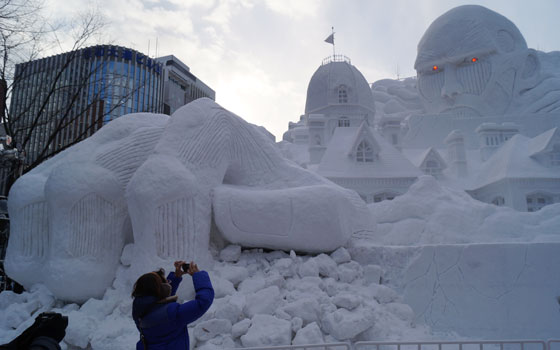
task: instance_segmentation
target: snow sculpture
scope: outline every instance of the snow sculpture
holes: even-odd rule
[[[209,261],[209,241],[213,214],[217,227],[227,241],[247,246],[314,252],[331,251],[343,245],[355,230],[371,228],[367,208],[355,193],[341,188],[314,174],[296,166],[282,158],[272,142],[257,128],[207,99],[200,99],[174,112],[172,117],[143,113],[124,116],[108,124],[93,136],[46,162],[18,180],[11,189],[9,207],[12,220],[12,230],[5,263],[8,274],[27,288],[36,283],[44,283],[59,298],[78,301],[101,296],[114,278],[123,246],[127,243],[135,242],[135,256],[152,256],[164,259],[177,257]]]
[[[423,100],[426,112],[435,114],[444,113],[473,116],[501,115],[514,112],[519,113],[532,113],[560,111],[560,80],[557,76],[541,71],[541,61],[545,67],[551,59],[545,54],[528,48],[524,38],[516,26],[504,16],[478,5],[466,5],[452,9],[436,19],[425,32],[418,45],[418,52],[415,64],[418,76],[418,89]]]

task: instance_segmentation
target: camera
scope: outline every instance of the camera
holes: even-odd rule
[[[28,349],[38,338],[43,337],[53,338],[58,344],[65,336],[65,331],[68,325],[68,317],[59,313],[51,312],[44,312],[37,316],[34,323],[29,327],[20,335],[9,343],[4,345],[0,345],[0,348],[13,349]]]
[[[190,264],[188,263],[184,263],[183,265],[182,263],[182,267],[181,265],[183,271],[186,272],[187,272],[190,266]]]
[[[41,323],[46,322],[61,322],[61,323],[65,328],[68,324],[68,317],[54,312],[42,312],[36,319],[37,321]]]

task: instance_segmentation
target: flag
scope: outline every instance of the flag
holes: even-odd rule
[[[334,45],[334,33],[333,33],[327,37],[324,41],[326,42]]]

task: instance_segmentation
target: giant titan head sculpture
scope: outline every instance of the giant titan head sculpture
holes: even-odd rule
[[[419,42],[415,67],[418,77],[418,88],[428,113],[450,113],[458,115],[497,115],[506,113],[512,102],[512,98],[528,87],[533,86],[540,70],[539,61],[534,50],[528,49],[526,42],[519,30],[512,22],[503,16],[482,6],[472,5],[465,5],[453,9],[438,17],[428,28]]]

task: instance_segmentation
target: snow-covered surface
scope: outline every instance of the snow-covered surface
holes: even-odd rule
[[[460,191],[444,188],[430,176],[422,176],[408,193],[392,200],[368,205],[377,225],[374,230],[353,235],[348,245],[329,254],[301,255],[279,251],[264,252],[259,249],[246,250],[237,245],[210,246],[214,262],[208,269],[216,292],[216,300],[207,314],[189,328],[193,344],[202,349],[212,349],[248,346],[367,340],[411,340],[426,339],[550,337],[557,335],[557,325],[560,321],[556,297],[560,288],[557,266],[560,246],[560,205],[550,205],[535,213],[524,213],[479,202]],[[173,263],[155,256],[139,254],[137,244],[128,244],[123,250],[113,283],[102,298],[89,300],[81,305],[57,300],[44,285],[37,285],[21,296],[5,291],[0,297],[0,333],[0,343],[8,341],[32,323],[33,317],[45,310],[59,311],[69,316],[70,323],[65,340],[72,348],[110,349],[132,347],[139,337],[131,318],[131,289],[135,279],[143,273]],[[177,292],[182,301],[193,296],[191,281],[187,276]]]
[[[484,162],[471,188],[479,188],[491,183],[507,178],[526,178],[536,179],[540,178],[549,179],[557,178],[560,172],[558,168],[550,167],[543,167],[539,161],[531,157],[535,152],[532,150],[541,149],[538,145],[533,145],[540,142],[539,138],[531,139],[519,134],[514,136],[491,156],[488,161]],[[550,131],[555,131],[555,128]]]
[[[421,175],[421,172],[405,157],[374,130],[362,127],[352,127],[336,128],[330,142],[337,147],[328,147],[317,170],[318,173],[326,177],[336,177],[359,178],[369,177],[382,178],[396,178],[400,177],[409,178],[413,178]],[[367,129],[367,138],[374,138],[369,143],[380,147],[373,152],[377,154],[377,158],[371,162],[356,162],[354,156],[356,145],[356,137],[359,136],[361,141],[362,134],[359,129]]]
[[[6,264],[9,273],[30,290],[22,295],[0,293],[0,343],[7,342],[31,324],[41,311],[59,311],[71,319],[63,348],[95,350],[133,348],[139,336],[132,321],[130,292],[137,277],[179,258],[194,259],[210,273],[217,297],[209,312],[189,328],[193,348],[204,349],[365,340],[416,340],[438,338],[558,338],[560,319],[557,297],[560,293],[560,204],[548,205],[533,214],[479,202],[460,190],[443,186],[472,190],[474,178],[480,186],[504,177],[558,178],[557,169],[536,164],[543,151],[550,151],[557,135],[560,105],[559,52],[544,53],[529,49],[515,25],[504,17],[478,6],[462,6],[439,17],[428,29],[420,42],[417,64],[419,78],[374,83],[370,97],[365,77],[347,62],[333,62],[320,66],[310,84],[306,112],[321,112],[316,121],[326,121],[334,134],[314,129],[313,142],[332,139],[318,170],[326,175],[395,177],[395,171],[420,174],[405,156],[420,166],[432,148],[445,158],[444,138],[455,129],[464,134],[469,178],[451,178],[448,168],[439,182],[429,176],[419,176],[408,192],[394,199],[364,206],[360,199],[288,161],[281,154],[304,166],[310,158],[302,153],[309,145],[281,143],[277,152],[265,133],[205,99],[190,105],[172,117],[139,114],[117,119],[86,141],[42,165],[16,183],[9,202],[14,231]],[[349,157],[367,118],[372,120],[376,106],[378,127],[405,124],[402,154],[374,130],[367,130],[380,160],[359,169]],[[487,122],[512,122],[520,126],[520,134],[504,143],[485,164],[480,159],[480,141],[476,128]],[[193,292],[188,276],[177,292],[181,301],[192,298]],[[336,128],[340,116],[348,116],[352,127]],[[287,137],[303,141],[305,135],[292,131]],[[309,132],[303,120],[297,124],[301,132]],[[168,244],[172,239],[182,239],[182,244]],[[278,250],[245,249],[258,246]],[[303,255],[293,250],[315,253],[319,255]]]
[[[353,240],[363,240],[359,244],[414,246],[441,244],[503,243],[520,242],[560,242],[560,203],[547,206],[534,213],[520,212],[508,207],[502,207],[477,201],[464,192],[443,186],[431,176],[422,176],[410,188],[408,192],[390,201],[384,201],[368,205],[376,223],[374,234],[354,235]]]
[[[239,246],[228,246],[220,252],[214,250],[216,260],[210,274],[216,293],[216,298],[211,308],[200,320],[189,326],[192,343],[199,349],[218,349],[270,345],[302,344],[365,339],[380,337],[387,339],[431,339],[429,328],[415,323],[413,312],[390,287],[379,284],[382,267],[370,265],[362,266],[353,260],[346,249],[341,248],[330,255],[300,256],[279,251],[266,253],[259,249],[239,251]],[[61,312],[69,317],[69,325],[64,342],[73,349],[118,349],[133,348],[139,336],[132,320],[130,291],[135,280],[141,273],[162,265],[169,266],[173,262],[136,255],[132,244],[125,247],[113,286],[99,299],[91,299],[81,305],[56,300],[44,285],[37,285],[20,296],[7,291],[0,294],[0,309],[5,310],[0,316],[0,343],[7,342],[31,324],[34,316],[45,310]],[[180,301],[193,297],[191,278],[186,275],[178,291]],[[235,261],[224,261],[217,257],[222,256]]]
[[[558,338],[560,317],[558,310],[558,299],[560,287],[559,273],[554,267],[560,263],[559,253],[560,243],[529,243],[525,244],[484,244],[440,245],[417,247],[359,246],[350,249],[354,258],[364,264],[379,264],[385,268],[384,282],[393,287],[414,312],[414,320],[441,332],[457,332],[461,335],[477,339],[544,339]]]
[[[370,111],[372,119],[375,112],[375,106],[373,97],[367,81],[362,74],[353,65],[346,61],[334,61],[320,66],[313,75],[308,86],[305,113],[320,113],[327,105],[340,104],[339,87],[343,87],[349,104],[362,106]]]

